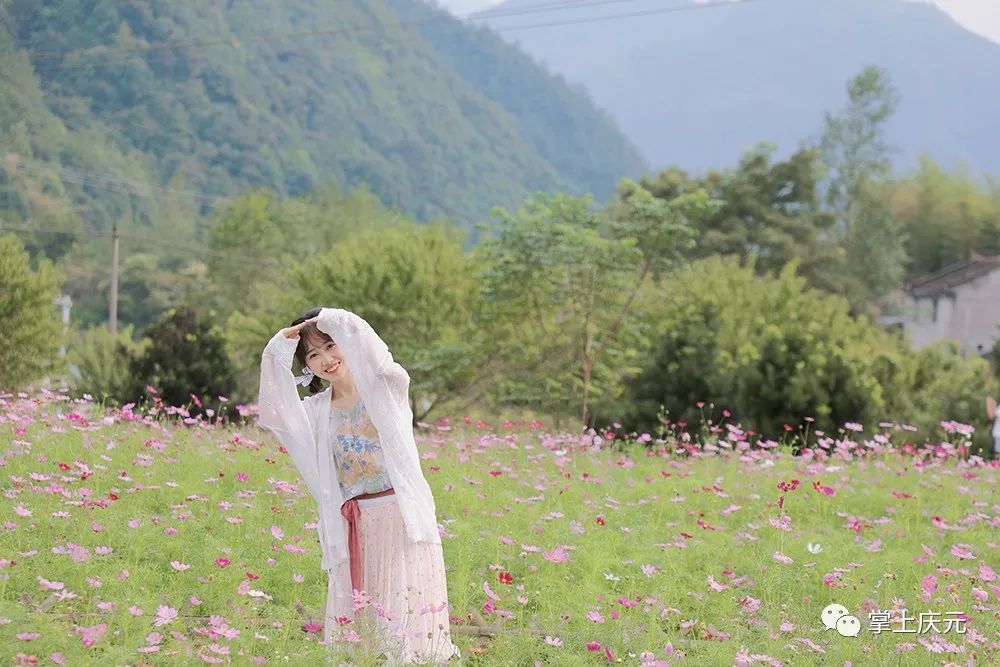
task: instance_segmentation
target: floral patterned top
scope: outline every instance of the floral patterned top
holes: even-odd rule
[[[342,493],[345,501],[362,494],[375,493],[392,488],[378,434],[365,409],[362,401],[358,400],[354,407],[346,411],[331,405],[331,433],[334,433],[332,451]]]

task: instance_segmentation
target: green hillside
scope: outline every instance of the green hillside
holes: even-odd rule
[[[495,38],[482,47],[476,30],[436,12],[430,18],[448,24],[457,47],[426,39],[412,24],[414,8],[400,3],[308,0],[283,7],[259,0],[210,6],[190,1],[142,3],[8,0],[0,4],[4,32],[1,112],[15,119],[0,126],[0,146],[23,162],[43,162],[59,176],[56,189],[79,186],[70,199],[86,206],[97,226],[124,215],[155,217],[177,189],[186,192],[204,212],[214,197],[234,195],[257,185],[296,196],[334,179],[347,187],[365,183],[386,203],[426,220],[447,215],[468,226],[496,205],[514,206],[530,191],[556,189],[606,195],[618,177],[643,170],[643,161],[612,124],[588,99]],[[93,172],[171,188],[165,195],[135,200],[122,185],[117,205],[104,202],[109,189]],[[24,201],[12,202],[10,175],[6,175],[7,206],[25,210]],[[480,63],[476,72],[462,64]]]

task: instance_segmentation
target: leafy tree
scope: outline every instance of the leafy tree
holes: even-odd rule
[[[278,281],[259,285],[252,302],[260,304],[257,309],[235,312],[228,320],[227,337],[238,367],[244,373],[244,391],[254,391],[260,353],[270,336],[312,305],[339,307],[355,312],[369,321],[410,374],[415,420],[444,403],[461,397],[479,371],[480,351],[488,346],[489,332],[475,330],[472,308],[476,290],[470,258],[462,252],[462,233],[446,224],[419,226],[407,222],[390,228],[363,231],[349,237],[304,263],[291,263]]]
[[[873,298],[881,297],[901,281],[906,260],[902,233],[886,204],[879,185],[891,174],[891,146],[886,142],[884,126],[897,107],[900,99],[885,70],[869,65],[848,84],[848,103],[839,113],[826,115],[824,132],[820,144],[825,162],[832,173],[825,198],[838,218],[837,237],[845,248],[847,268],[858,277],[847,286],[847,295],[857,308]]]
[[[936,271],[953,262],[968,258],[971,251],[989,255],[1000,254],[1000,185],[987,180],[977,180],[962,169],[947,172],[929,158],[924,157],[915,171],[895,181],[887,190],[886,199],[891,207],[891,215],[901,224],[905,237],[908,257],[907,277],[912,278]]]
[[[178,406],[195,403],[192,394],[207,407],[218,405],[217,396],[229,396],[234,386],[234,380],[222,335],[218,328],[189,308],[179,308],[172,311],[144,332],[144,337],[150,341],[144,353],[134,358],[129,368],[133,384],[128,396],[134,400],[147,396],[146,385],[153,386],[166,404]],[[196,405],[192,410],[196,412],[200,410]]]
[[[590,402],[595,397],[621,392],[620,370],[607,361],[628,366],[635,347],[629,336],[635,331],[625,324],[634,315],[633,304],[648,276],[660,274],[690,243],[692,221],[710,208],[704,193],[683,194],[670,201],[658,200],[634,183],[623,182],[619,204],[606,213],[593,208],[590,198],[538,195],[514,213],[497,209],[496,235],[478,248],[482,291],[481,318],[493,328],[498,352],[507,364],[494,396],[503,403],[533,407],[549,414],[565,416],[576,406],[583,424],[591,421]]]
[[[684,193],[702,190],[719,203],[717,208],[697,221],[695,247],[687,253],[693,259],[722,255],[735,255],[745,259],[755,257],[753,265],[760,274],[777,271],[790,261],[797,260],[800,271],[812,286],[836,292],[840,289],[839,266],[842,258],[837,247],[825,239],[835,219],[821,208],[818,184],[823,168],[815,149],[801,149],[785,160],[773,160],[773,147],[763,144],[745,153],[735,168],[709,172],[705,177],[695,178],[676,168],[663,171],[654,178],[642,180],[642,185],[659,199],[669,200]]]
[[[37,270],[31,268],[28,254],[19,239],[12,235],[1,235],[0,240],[0,389],[9,390],[24,386],[37,379],[46,371],[54,367],[56,355],[63,337],[62,324],[58,316],[54,301],[58,297],[61,278],[48,260],[39,260]]]
[[[69,347],[67,356],[73,378],[71,385],[77,393],[91,395],[97,402],[110,401],[121,402],[128,399],[134,388],[133,378],[130,372],[136,358],[142,355],[144,345],[133,341],[133,327],[129,324],[113,336],[106,326],[96,326],[76,334]]]

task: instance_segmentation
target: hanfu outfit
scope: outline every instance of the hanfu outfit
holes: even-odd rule
[[[289,339],[279,332],[271,339],[262,353],[258,421],[279,438],[318,504],[321,565],[329,574],[323,639],[337,640],[341,627],[358,632],[392,664],[416,661],[441,662],[461,655],[451,640],[444,561],[433,496],[423,474],[412,428],[412,413],[408,398],[409,375],[393,358],[384,342],[364,319],[347,310],[322,308],[316,326],[334,340],[352,373],[360,399],[353,408],[341,410],[331,404],[331,388],[300,400],[291,368],[298,339]],[[354,612],[355,599],[371,604]]]

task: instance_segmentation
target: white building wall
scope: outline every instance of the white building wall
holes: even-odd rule
[[[988,274],[953,289],[951,295],[943,295],[933,299],[928,298],[912,300],[904,322],[904,329],[909,333],[913,349],[921,349],[938,340],[948,338],[957,340],[964,354],[986,354],[991,350],[1000,334],[1000,268]]]

